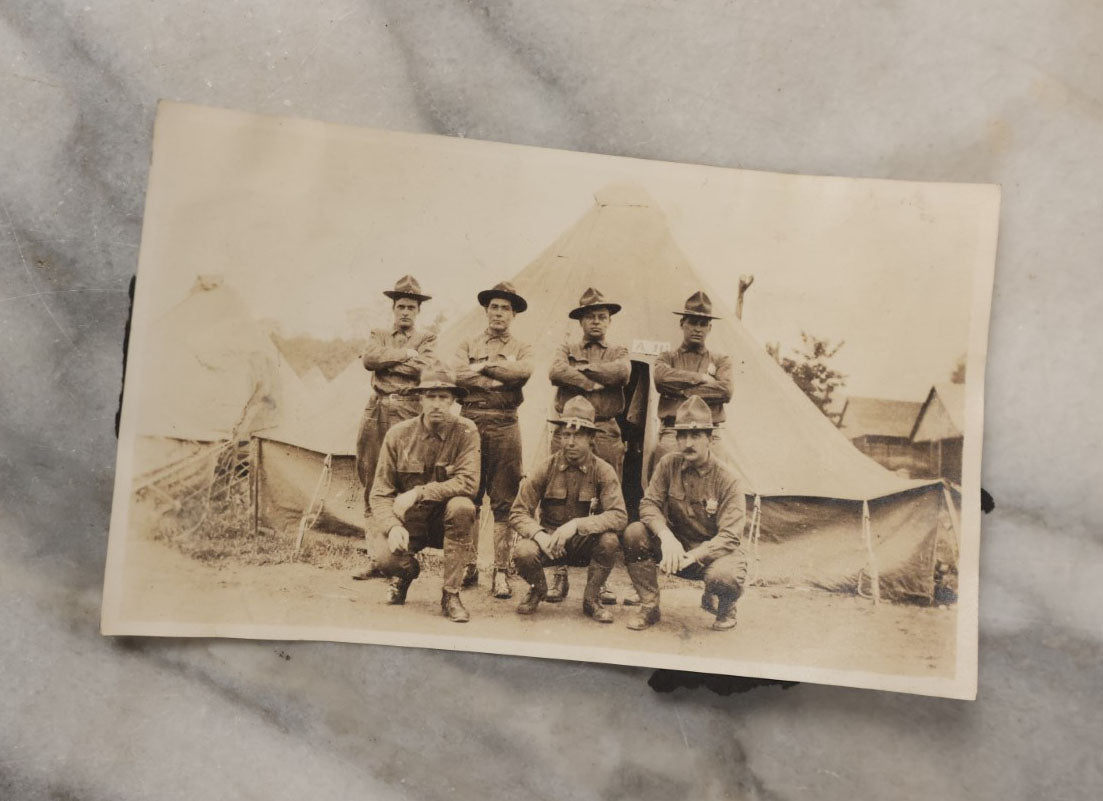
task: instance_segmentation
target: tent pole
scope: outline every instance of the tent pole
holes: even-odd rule
[[[880,599],[879,573],[873,545],[870,516],[868,501],[864,500],[862,506],[862,528],[868,555],[871,581],[871,589],[874,605],[879,605]]]
[[[943,486],[943,498],[946,505],[949,518],[954,529],[955,538],[956,542],[960,543],[960,522],[958,518],[957,511],[953,503],[951,494],[944,481]]]
[[[747,581],[747,586],[753,586],[758,581],[759,563],[759,551],[758,547],[759,543],[761,522],[761,498],[757,493],[754,500],[751,523],[750,527],[751,563]]]

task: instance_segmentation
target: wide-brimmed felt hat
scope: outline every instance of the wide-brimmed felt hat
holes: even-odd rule
[[[433,390],[447,390],[452,392],[455,396],[461,398],[469,394],[467,389],[456,384],[454,374],[444,366],[438,365],[422,371],[418,385],[405,390],[405,394],[418,394]]]
[[[412,275],[405,275],[397,281],[393,290],[386,290],[382,293],[393,300],[404,298],[410,298],[421,302],[430,300],[431,296],[423,294],[419,283]]]
[[[712,412],[706,402],[697,396],[691,396],[677,408],[673,429],[681,431],[713,431],[716,427],[713,421]]]
[[[595,422],[596,414],[594,407],[590,401],[581,396],[575,396],[566,401],[562,412],[557,419],[548,419],[551,423],[562,426],[569,430],[584,430],[597,431],[598,427]]]
[[[606,300],[600,291],[592,287],[586,289],[581,296],[578,303],[578,307],[572,310],[568,316],[572,319],[580,319],[588,310],[596,308],[607,308],[611,315],[617,313],[622,309],[621,305],[610,301]]]
[[[504,299],[511,303],[515,313],[523,313],[527,308],[527,301],[517,293],[515,286],[510,282],[503,280],[490,289],[481,291],[477,295],[478,301],[482,307],[487,307],[490,301],[494,299]]]
[[[704,291],[697,291],[686,300],[684,310],[672,312],[680,316],[686,316],[699,317],[711,319],[721,319],[721,317],[713,314],[713,306],[710,298]]]

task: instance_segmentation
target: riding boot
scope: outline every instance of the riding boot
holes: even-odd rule
[[[638,611],[627,623],[627,627],[633,630],[639,630],[646,629],[660,620],[658,580],[657,566],[653,561],[649,560],[630,562],[626,564],[627,571],[634,587],[640,598],[640,605]]]
[[[558,603],[563,601],[567,596],[569,589],[569,583],[568,570],[566,566],[559,566],[554,569],[552,577],[551,588],[547,591],[545,600],[550,603]]]
[[[538,568],[537,572],[523,577],[529,582],[529,590],[525,597],[517,607],[517,614],[530,615],[535,612],[540,601],[545,600],[548,594],[548,587],[543,568]]]
[[[716,595],[718,600],[716,614],[716,619],[712,625],[712,629],[720,631],[733,629],[737,625],[736,614],[736,598],[729,595]]]
[[[508,577],[512,553],[512,531],[508,523],[495,521],[494,526],[494,571],[492,579],[491,592],[494,598],[507,599],[512,597],[512,590]]]
[[[412,580],[399,576],[393,576],[390,580],[388,590],[388,595],[386,603],[389,605],[401,605],[405,604],[408,590]]]
[[[479,514],[477,513],[471,528],[471,542],[469,554],[465,565],[461,583],[462,588],[468,588],[478,584],[479,576],[479,572],[477,563],[478,551],[478,546],[481,520]]]
[[[458,592],[451,592],[447,590],[442,590],[442,597],[441,604],[442,614],[454,622],[467,622],[469,619],[469,614],[463,605]]]
[[[592,563],[588,567],[586,585],[583,598],[583,613],[601,623],[613,623],[613,617],[611,613],[602,603],[602,590],[611,570],[611,568]]]

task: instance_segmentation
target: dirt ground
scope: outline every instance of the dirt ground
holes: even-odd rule
[[[922,677],[954,676],[956,607],[936,608],[884,603],[876,607],[868,599],[803,587],[749,587],[738,604],[739,626],[730,632],[711,631],[712,616],[700,609],[700,584],[663,577],[662,622],[645,632],[633,632],[624,625],[634,610],[623,606],[612,607],[616,622],[602,626],[581,614],[581,595],[586,570],[571,568],[571,593],[564,604],[542,604],[533,617],[518,616],[514,610],[525,586],[515,578],[513,600],[497,600],[488,595],[488,576],[483,575],[480,586],[462,593],[472,621],[457,625],[440,616],[440,575],[425,570],[411,588],[405,607],[385,606],[386,585],[383,580],[354,581],[348,560],[323,559],[321,564],[298,562],[254,564],[239,559],[200,560],[162,542],[136,533],[128,543],[121,619],[156,622],[315,626],[464,637],[645,650],[656,653]],[[620,596],[631,587],[622,566],[614,571],[610,584]]]

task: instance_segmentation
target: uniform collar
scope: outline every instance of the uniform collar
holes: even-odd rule
[[[597,339],[589,339],[583,336],[581,343],[581,347],[584,349],[591,345],[596,345],[604,349],[607,348],[606,342],[604,337]]]
[[[569,469],[576,469],[584,474],[588,473],[590,467],[593,462],[594,455],[592,452],[577,466],[569,464],[564,454],[560,451],[557,455],[557,471],[564,472]]]
[[[511,333],[508,329],[501,334],[497,334],[487,328],[483,335],[487,342],[497,339],[504,343],[508,343],[512,337]]]
[[[401,335],[409,337],[413,336],[416,331],[416,326],[409,328],[411,329],[404,330],[400,329],[397,325],[392,325],[392,336],[401,334]]]
[[[434,431],[426,422],[424,413],[420,413],[418,416],[420,430],[424,436],[437,438],[444,442],[454,420],[450,414],[442,424],[438,431]]]
[[[688,345],[684,342],[679,346],[678,351],[684,353],[708,354],[707,346],[703,343],[699,346],[692,346]]]

